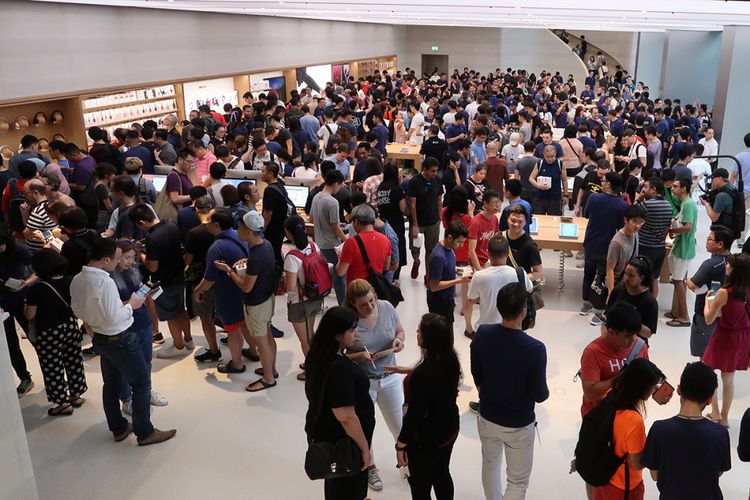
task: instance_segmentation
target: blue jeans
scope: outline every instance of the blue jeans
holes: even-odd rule
[[[152,363],[153,346],[152,335],[152,327],[150,323],[148,326],[140,330],[136,330],[132,332],[141,347],[149,376],[149,395],[151,386],[150,378]],[[132,399],[132,388],[127,379],[123,375],[121,383],[119,399],[124,402],[131,401]]]
[[[133,414],[132,419],[134,432],[138,438],[144,438],[150,435],[154,430],[150,420],[150,373],[147,367],[139,340],[134,333],[129,330],[114,338],[98,334],[94,336],[93,342],[96,352],[100,355],[103,384],[103,405],[109,429],[115,436],[124,432],[127,427],[127,421],[121,413],[119,397],[123,376],[132,387]]]
[[[321,253],[328,263],[333,265],[334,267],[332,282],[338,303],[340,306],[344,301],[346,290],[346,276],[338,276],[335,270],[335,267],[338,262],[338,257],[334,249],[321,249]]]

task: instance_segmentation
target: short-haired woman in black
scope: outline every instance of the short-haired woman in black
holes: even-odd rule
[[[367,469],[371,462],[370,446],[375,423],[373,402],[369,395],[369,381],[365,372],[345,355],[345,350],[353,345],[357,337],[357,314],[347,307],[337,306],[330,309],[324,314],[312,339],[305,363],[306,371],[305,392],[309,405],[306,417],[305,430],[309,441],[334,442],[348,435],[360,449],[363,465],[360,473],[352,476],[334,479],[325,479],[325,500],[363,500],[367,495]]]
[[[74,409],[81,406],[84,400],[81,396],[87,389],[80,343],[82,339],[82,333],[70,307],[70,289],[71,277],[64,275],[68,263],[66,259],[52,249],[44,248],[35,253],[30,264],[39,279],[28,291],[24,313],[27,320],[35,320],[37,336],[35,346],[42,371],[48,401],[56,405],[47,411],[50,416],[71,415]]]
[[[398,466],[409,466],[409,482],[413,500],[430,500],[433,488],[436,500],[452,500],[454,496],[454,487],[449,468],[452,449],[459,432],[459,414],[456,402],[461,374],[460,364],[454,348],[452,328],[444,318],[433,313],[423,315],[417,331],[417,341],[423,352],[423,358],[417,366],[412,368],[398,366],[386,367],[386,371],[407,374],[404,384],[407,408],[404,415],[402,429],[396,445]]]

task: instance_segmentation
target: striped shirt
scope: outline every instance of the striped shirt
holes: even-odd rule
[[[57,228],[57,225],[50,218],[47,212],[47,206],[48,202],[46,199],[31,209],[26,225],[29,230],[34,231],[41,231],[50,230]],[[30,251],[34,253],[43,248],[44,242],[45,241],[33,238],[27,238],[26,243]]]
[[[640,246],[645,247],[664,247],[666,233],[671,224],[672,218],[672,207],[661,195],[654,198],[645,200],[640,203],[645,215],[644,219],[644,223],[639,232],[640,238]]]

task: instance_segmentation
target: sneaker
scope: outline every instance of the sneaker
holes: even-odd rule
[[[228,336],[224,337],[223,337],[218,341],[221,343],[225,345],[229,344],[228,343]]]
[[[29,378],[28,378],[21,381],[17,387],[17,392],[18,398],[22,397],[29,393],[35,386],[34,382]]]
[[[578,251],[575,255],[575,259],[578,260],[584,260],[585,256],[584,252],[582,251]]]
[[[154,428],[154,431],[150,435],[143,438],[138,438],[137,442],[139,446],[143,446],[160,443],[168,440],[175,436],[177,430],[162,431],[158,429]]]
[[[604,317],[602,313],[595,313],[592,317],[590,321],[590,324],[594,326],[598,326],[605,322]]]
[[[587,315],[591,310],[592,308],[592,304],[588,301],[583,301],[583,305],[582,306],[579,310],[579,314],[583,316]]]
[[[192,339],[189,341],[185,341],[185,348],[189,349],[191,351],[195,349],[195,345],[193,340]]]
[[[168,405],[168,400],[162,395],[156,391],[151,390],[151,394],[150,403],[153,406],[164,406]]]
[[[398,279],[394,279],[392,283],[394,287],[400,288],[400,280]]]
[[[128,401],[123,401],[121,405],[121,410],[123,414],[130,416],[132,416],[132,400]]]
[[[217,362],[222,360],[221,352],[213,353],[209,349],[205,349],[205,351],[201,354],[194,356],[194,360],[199,363],[208,362]]]
[[[157,333],[153,335],[153,340],[152,338],[153,343],[159,345],[164,344],[165,341],[162,333],[158,332]]]
[[[241,352],[242,356],[249,360],[253,362],[258,362],[261,360],[260,359],[257,353],[250,350],[252,349],[248,348],[243,348]]]
[[[170,346],[161,350],[157,352],[157,359],[166,359],[180,357],[189,354],[189,350],[185,348],[177,348],[173,345]]]
[[[244,373],[247,367],[243,364],[241,369],[238,369],[233,366],[230,361],[225,363],[219,363],[217,366],[217,371],[220,373]]]
[[[92,356],[96,356],[97,354],[96,350],[95,349],[92,344],[92,346],[88,348],[82,349],[82,355],[91,357]]]
[[[271,329],[272,335],[275,338],[281,338],[284,336],[284,332],[280,329],[276,327],[273,325],[271,325]]]
[[[383,489],[383,483],[381,477],[379,476],[379,472],[376,466],[373,465],[368,468],[368,483],[369,487],[376,491],[379,491]]]
[[[471,401],[469,404],[469,409],[472,413],[477,414],[479,413],[480,409],[480,404],[479,402]]]

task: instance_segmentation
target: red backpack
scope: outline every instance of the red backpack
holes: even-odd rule
[[[318,251],[314,243],[310,242],[312,252],[308,255],[297,249],[290,250],[288,254],[299,258],[302,262],[302,268],[305,282],[304,287],[300,287],[300,294],[305,300],[310,301],[322,299],[329,294],[332,288],[332,281],[327,261]]]

